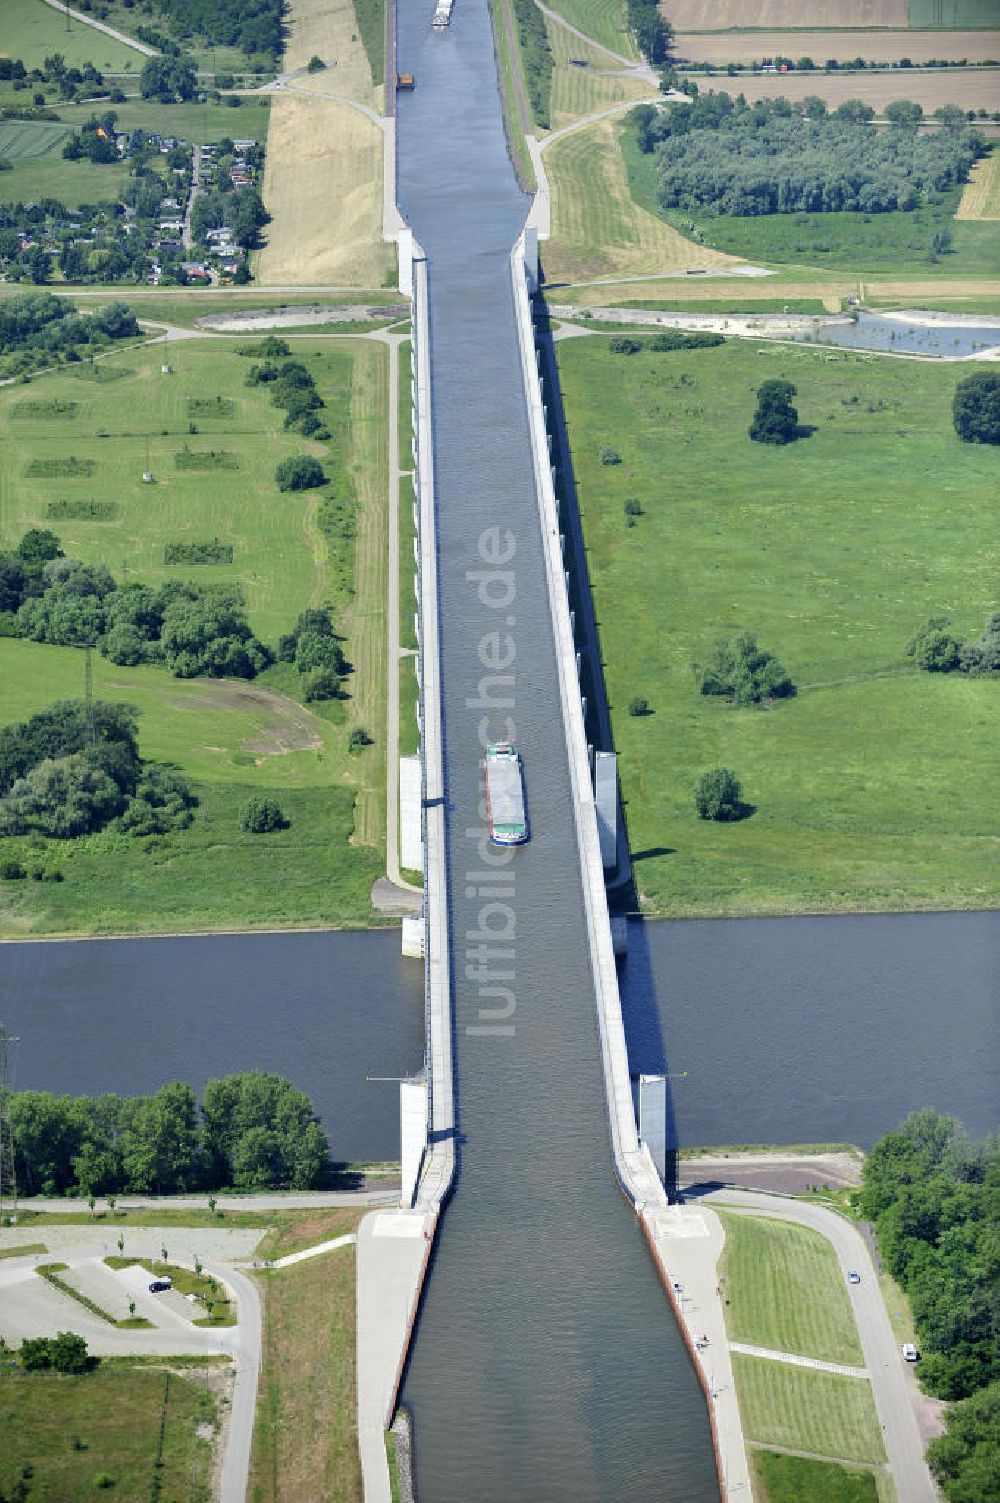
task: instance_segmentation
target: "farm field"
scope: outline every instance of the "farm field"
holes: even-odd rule
[[[759,265],[786,266],[825,272],[839,268],[857,275],[923,273],[936,264],[948,278],[1000,276],[1000,242],[989,224],[954,219],[963,189],[957,188],[941,194],[936,202],[913,211],[867,215],[849,212],[736,217],[660,209],[657,198],[655,156],[638,151],[632,127],[623,122],[616,129],[632,199],[639,205],[702,243]],[[932,260],[932,236],[942,229],[952,234],[952,248],[936,262]]]
[[[878,1465],[885,1462],[885,1454],[870,1385],[866,1380],[805,1368],[735,1352],[731,1355],[746,1440],[759,1445],[778,1445],[817,1456]]]
[[[627,24],[627,11],[625,0],[552,0],[548,7],[600,45],[627,59],[639,60],[639,54]]]
[[[730,259],[720,252],[694,244],[631,196],[618,139],[619,124],[613,119],[598,121],[554,142],[544,156],[552,194],[552,238],[544,245],[542,258],[548,283],[612,275],[644,274],[690,267],[722,267]]]
[[[793,1223],[719,1212],[726,1236],[721,1268],[731,1302],[726,1308],[727,1334],[732,1340],[846,1365],[863,1366],[863,1358],[852,1311],[837,1258],[828,1240],[819,1233]]]
[[[265,1302],[262,1364],[248,1493],[250,1503],[311,1503],[319,1497],[334,1503],[361,1503],[362,1489],[356,1434],[356,1316],[355,1312],[356,1250],[346,1246],[310,1261],[258,1275]]]
[[[971,172],[969,183],[965,186],[955,218],[959,220],[995,221],[1000,220],[1000,149],[995,148],[990,154],[975,164]]]
[[[117,1363],[80,1376],[4,1373],[2,1393],[5,1441],[0,1457],[0,1487],[5,1498],[16,1485],[25,1466],[32,1467],[30,1492],[40,1498],[98,1496],[105,1488],[121,1500],[149,1497],[154,1484],[161,1503],[186,1503],[210,1484],[213,1444],[197,1434],[202,1425],[216,1427],[217,1413],[214,1395],[192,1374]],[[101,1475],[113,1480],[99,1483],[94,1480]]]
[[[622,66],[604,52],[589,46],[564,28],[547,17],[546,21],[554,63],[551,98],[551,123],[554,130],[614,103],[651,98],[654,91],[650,83],[637,78],[620,76],[614,71]],[[587,64],[585,68],[570,62],[571,57]]]
[[[694,31],[676,35],[676,54],[680,59],[721,65],[754,62],[780,54],[796,59],[802,56],[811,57],[820,70],[827,59],[849,61],[861,56],[867,63],[896,62],[905,57],[916,63],[932,60],[982,62],[1000,59],[1000,39],[996,30],[944,31],[872,30],[819,30],[804,32],[754,30],[750,31],[713,33]],[[916,75],[908,71],[898,84],[907,91]],[[790,75],[782,75],[769,81],[783,88]]]
[[[686,0],[671,0],[660,5],[678,32],[701,31],[718,31],[754,28],[781,30],[840,27],[906,27],[908,23],[908,0],[748,0]]]
[[[154,581],[177,576],[242,585],[253,629],[273,645],[304,607],[330,603],[354,671],[346,683],[349,700],[305,708],[295,669],[279,663],[255,681],[181,681],[154,667],[120,668],[94,655],[95,693],[138,705],[142,755],[174,762],[194,781],[203,805],[191,829],[167,838],[154,861],[145,843],[107,834],[45,850],[46,861],[64,869],[64,884],[5,883],[0,886],[0,930],[7,932],[126,932],[365,921],[369,914],[368,891],[383,862],[384,806],[386,356],[382,347],[360,341],[298,341],[295,353],[312,365],[333,436],[328,446],[289,436],[260,389],[241,385],[248,364],[228,341],[194,340],[170,345],[170,375],[160,373],[164,349],[146,348],[115,356],[109,367],[128,372],[119,380],[93,381],[63,372],[0,392],[0,510],[3,543],[12,543],[31,525],[53,526],[70,556],[108,564],[118,579]],[[7,639],[0,641],[4,723],[18,720],[58,698],[82,694],[83,659],[79,651]],[[280,495],[272,479],[278,458],[304,450],[321,456],[338,495],[357,498],[356,520],[328,538],[318,528],[319,492]],[[279,793],[292,827],[261,842],[239,830],[238,811],[252,791]],[[178,568],[163,563],[167,542],[217,538],[233,544],[234,564]],[[41,478],[24,474],[39,447],[50,461],[73,456],[96,466],[90,476]],[[119,510],[107,520],[50,515],[50,502],[111,500]],[[192,407],[222,393],[233,413],[197,417],[197,434],[188,433]],[[175,468],[184,452],[228,456],[225,467],[206,470]],[[244,886],[247,872],[269,869],[267,900]],[[374,744],[351,755],[346,740],[355,725],[368,730]],[[0,841],[5,855],[37,859],[27,840]],[[146,433],[150,433],[150,464],[157,483],[143,486]],[[141,411],[138,425],[121,414]]]
[[[927,114],[944,105],[955,104],[966,110],[986,109],[989,113],[1000,109],[1000,69],[979,68],[975,69],[924,69],[902,72],[826,73],[821,71],[780,75],[737,75],[733,80],[724,75],[705,81],[703,86],[743,93],[749,101],[782,96],[793,102],[814,94],[822,97],[831,109],[846,100],[859,99],[879,112],[892,100],[907,99],[920,103]]]
[[[88,61],[104,73],[139,72],[147,58],[142,53],[117,41],[100,30],[73,19],[68,26],[65,15],[40,0],[3,0],[3,28],[0,37],[0,55],[21,59],[29,69],[42,64],[46,56],[61,52],[68,66],[82,66]]]
[[[932,612],[951,613],[959,636],[975,636],[997,606],[994,455],[954,437],[949,407],[960,368],[738,341],[717,349],[624,357],[609,353],[607,337],[592,335],[556,345],[638,892],[644,911],[674,916],[990,907],[1000,899],[994,851],[1000,820],[977,795],[1000,730],[1000,700],[991,681],[918,674],[908,666],[904,644]],[[739,709],[699,694],[691,670],[719,637],[750,629],[781,660],[798,686],[798,697],[771,710]],[[758,384],[775,376],[795,382],[801,422],[817,425],[813,436],[781,450],[754,444],[745,436]],[[738,824],[699,821],[692,796],[699,773],[716,765],[734,768],[756,813]],[[652,714],[633,718],[625,707],[636,694],[648,699]],[[622,508],[636,498],[644,512],[629,529]],[[604,443],[620,452],[620,465],[599,463]]]

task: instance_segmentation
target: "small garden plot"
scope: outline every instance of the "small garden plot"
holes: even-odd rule
[[[222,543],[217,539],[205,542],[172,542],[165,545],[164,552],[164,565],[200,565],[229,564],[233,563],[234,549],[232,544]]]
[[[95,473],[97,466],[95,460],[70,456],[65,458],[36,458],[30,461],[24,473],[27,478],[46,479],[69,478],[90,478]]]
[[[58,420],[72,420],[79,414],[79,403],[73,401],[51,400],[49,401],[28,401],[16,403],[11,410],[12,419],[41,421]]]
[[[46,518],[50,520],[69,520],[110,521],[117,517],[119,510],[118,502],[80,499],[76,500],[66,499],[49,501],[46,506]]]
[[[230,399],[217,396],[212,398],[198,398],[192,397],[187,399],[187,408],[189,415],[193,418],[231,418],[235,411],[235,403]]]
[[[186,447],[174,455],[175,467],[181,471],[193,471],[200,472],[216,470],[226,470],[231,471],[239,469],[239,458],[234,452],[221,450],[194,451]]]

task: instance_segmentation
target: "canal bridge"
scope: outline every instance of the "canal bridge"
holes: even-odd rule
[[[506,151],[487,4],[464,0],[446,28],[431,29],[426,5],[400,9],[398,57],[418,86],[397,101],[398,203],[408,227],[400,234],[401,283],[412,291],[414,446],[419,600],[420,790],[424,912],[408,943],[424,954],[427,1049],[425,1080],[404,1088],[406,1213],[380,1218],[359,1246],[361,1350],[390,1308],[381,1387],[360,1382],[362,1456],[373,1456],[398,1405],[412,1417],[416,1495],[421,1503],[560,1503],[710,1503],[720,1492],[710,1408],[675,1310],[664,1257],[674,1212],[636,1122],[605,883],[615,848],[605,820],[603,855],[567,570],[566,530],[556,492],[532,314],[538,274],[536,245]],[[523,758],[532,839],[521,849],[499,851],[487,840],[482,760],[486,740],[515,739]],[[366,1465],[366,1498],[388,1497],[383,1463]]]

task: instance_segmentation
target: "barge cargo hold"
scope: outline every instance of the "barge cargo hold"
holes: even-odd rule
[[[485,762],[486,786],[486,807],[490,838],[494,844],[506,846],[524,844],[529,838],[525,807],[521,760],[515,746],[502,742],[487,746]]]

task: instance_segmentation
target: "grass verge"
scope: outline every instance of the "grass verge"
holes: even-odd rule
[[[9,1259],[44,1253],[48,1250],[45,1244],[36,1242],[17,1245],[7,1248],[0,1248],[0,1260]]]
[[[556,344],[637,884],[646,911],[675,916],[992,907],[1000,901],[1000,876],[995,858],[1000,816],[979,796],[1000,730],[1000,699],[991,680],[918,674],[909,667],[904,644],[933,611],[952,614],[959,635],[975,635],[998,605],[994,532],[995,456],[955,438],[949,414],[957,373],[947,366],[744,342],[668,356],[615,356],[599,335]],[[771,710],[741,709],[700,695],[692,670],[719,637],[750,629],[782,661],[799,688],[798,697]],[[751,443],[746,432],[759,382],[777,376],[796,383],[801,421],[817,427],[811,437],[782,449]],[[699,774],[716,765],[735,769],[757,813],[735,824],[699,820],[692,795]],[[653,713],[632,718],[626,707],[635,694],[647,698]],[[643,513],[628,528],[623,504],[638,499]],[[600,464],[604,443],[620,451],[620,465]]]
[[[58,1290],[65,1294],[91,1313],[108,1324],[123,1329],[150,1328],[152,1323],[143,1317],[129,1317],[118,1319],[112,1316],[94,1301],[59,1275],[70,1266],[64,1263],[54,1263],[36,1266],[35,1272]]]
[[[338,1208],[317,1208],[287,1214],[271,1228],[255,1249],[255,1258],[263,1260],[274,1260],[355,1231],[364,1212]]]
[[[265,1304],[262,1362],[248,1496],[251,1503],[313,1503],[320,1497],[327,1503],[361,1503],[362,1493],[357,1437],[355,1366],[356,1324],[355,1306],[356,1254],[351,1246],[300,1264],[258,1275]]]
[[[750,1454],[755,1496],[759,1503],[879,1503],[879,1493],[875,1476],[870,1472],[814,1459],[752,1448]]]
[[[4,1445],[0,1450],[0,1487],[6,1496],[28,1466],[32,1468],[30,1491],[35,1498],[80,1498],[100,1495],[106,1488],[110,1497],[137,1500],[155,1497],[161,1503],[207,1503],[211,1488],[212,1442],[202,1435],[218,1423],[214,1395],[191,1378],[162,1370],[163,1358],[155,1358],[160,1370],[140,1366],[129,1358],[113,1364],[104,1361],[96,1371],[79,1377],[39,1373],[23,1374],[5,1370],[0,1380],[0,1404],[3,1414]]]
[[[863,1366],[863,1357],[850,1303],[836,1256],[828,1241],[819,1233],[805,1227],[763,1218],[748,1218],[719,1211],[726,1237],[721,1269],[726,1283],[726,1322],[729,1339],[845,1365]]]
[[[880,1465],[885,1462],[885,1453],[869,1382],[863,1380],[801,1367],[735,1352],[731,1355],[746,1440],[763,1445],[773,1444],[827,1458]]]

